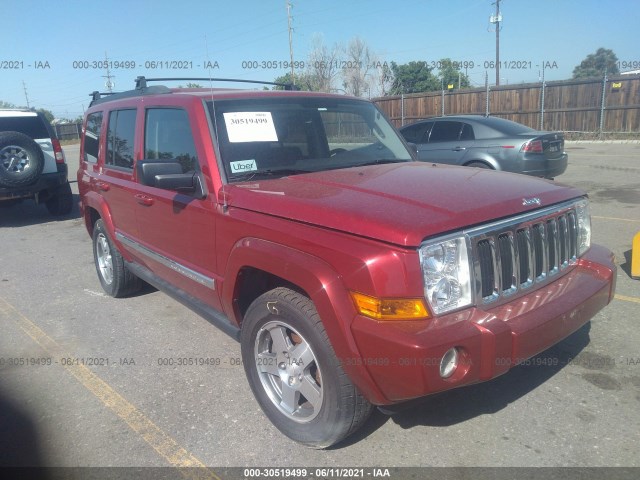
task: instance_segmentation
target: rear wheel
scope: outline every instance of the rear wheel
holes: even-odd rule
[[[489,164],[479,161],[472,161],[472,162],[465,164],[465,166],[478,168],[487,169],[493,169]]]
[[[42,172],[44,167],[44,156],[40,147],[34,140],[23,134],[16,132],[8,132],[0,134],[0,186],[10,187],[23,186],[28,185],[36,181],[36,180]]]
[[[244,368],[255,397],[266,415],[279,430],[293,440],[315,448],[325,448],[338,442],[357,430],[368,418],[373,408],[350,381],[339,364],[315,307],[308,297],[286,288],[277,288],[258,297],[248,309],[242,326],[241,345]]]
[[[141,281],[127,269],[123,258],[108,236],[106,229],[101,219],[96,222],[93,232],[93,251],[95,264],[99,279],[102,286],[106,293],[113,297],[122,297],[133,293],[140,289],[141,285]]]

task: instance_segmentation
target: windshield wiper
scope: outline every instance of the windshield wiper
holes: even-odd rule
[[[230,178],[235,181],[240,180],[250,180],[256,178],[256,177],[261,178],[277,176],[286,176],[307,173],[311,172],[308,170],[289,168],[276,168],[274,169],[270,169],[250,171],[238,175],[234,175]]]
[[[356,167],[374,165],[383,164],[402,163],[409,162],[412,160],[406,159],[376,159],[378,160],[374,160],[354,165],[352,166]]]

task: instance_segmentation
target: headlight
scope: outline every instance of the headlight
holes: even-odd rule
[[[420,247],[419,253],[423,276],[425,296],[435,314],[441,314],[470,305],[472,301],[470,268],[466,237],[462,235],[427,242]]]
[[[579,257],[585,253],[590,247],[591,235],[591,227],[589,202],[586,198],[577,203],[575,207],[576,210],[578,234],[577,243],[577,256]]]

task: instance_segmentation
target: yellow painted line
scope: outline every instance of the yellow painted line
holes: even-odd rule
[[[626,296],[618,294],[615,294],[614,298],[620,300],[629,302],[640,303],[640,298]]]
[[[629,219],[617,217],[612,217],[600,216],[592,215],[591,218],[601,219],[605,220],[622,221],[629,222],[640,223],[640,219]]]
[[[180,468],[180,472],[185,478],[222,480],[216,474],[207,468],[205,464],[191,454],[157,426],[141,412],[88,368],[83,365],[67,364],[62,366],[86,388],[119,417],[162,457],[175,467]],[[69,354],[40,328],[0,296],[0,314],[6,318],[15,322],[18,327],[22,330],[38,344],[54,359],[76,358]]]

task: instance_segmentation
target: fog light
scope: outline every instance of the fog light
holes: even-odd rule
[[[440,365],[440,374],[442,378],[448,378],[454,373],[458,366],[458,352],[457,348],[450,348],[444,355],[441,360]]]

